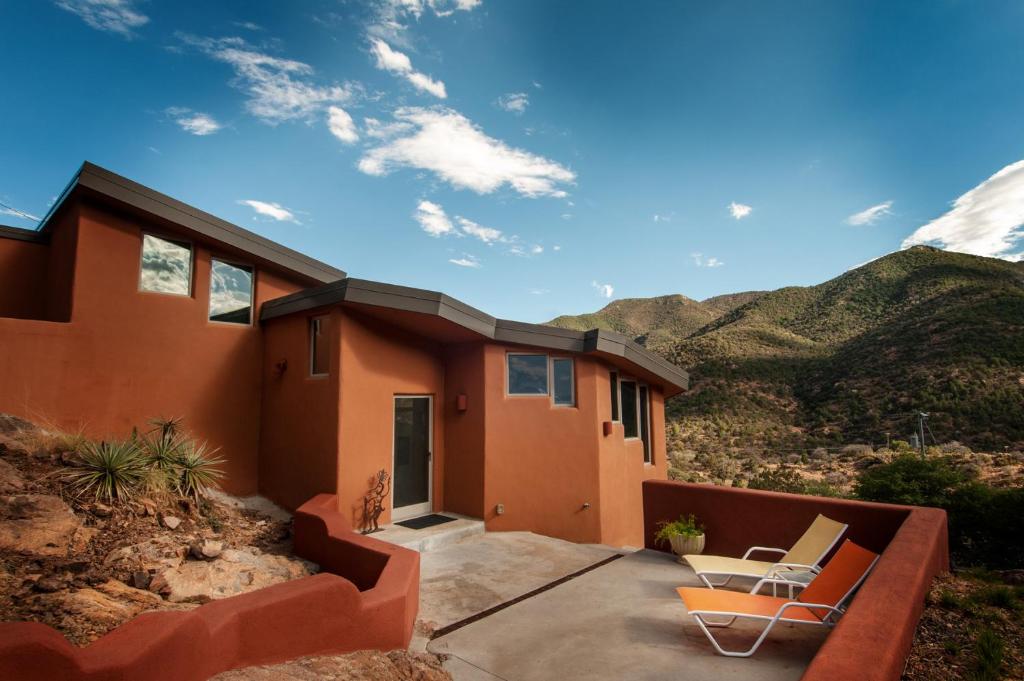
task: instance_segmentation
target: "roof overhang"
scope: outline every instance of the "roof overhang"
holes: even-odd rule
[[[41,222],[38,232],[45,237],[50,227],[52,219],[71,197],[81,195],[91,196],[185,230],[242,252],[258,260],[317,283],[324,283],[345,279],[345,272],[286,247],[94,164],[85,161]]]
[[[468,337],[505,343],[598,356],[647,380],[662,385],[667,397],[688,389],[688,373],[621,334],[601,329],[582,331],[497,319],[443,293],[352,278],[342,280],[268,301],[261,307],[260,320],[264,322],[286,316],[339,304],[393,311],[443,320],[470,333]]]

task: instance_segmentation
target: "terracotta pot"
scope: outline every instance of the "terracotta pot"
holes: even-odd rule
[[[701,534],[697,536],[676,535],[670,537],[670,542],[673,552],[679,557],[679,561],[682,562],[682,556],[690,554],[701,554],[705,546],[705,535]]]

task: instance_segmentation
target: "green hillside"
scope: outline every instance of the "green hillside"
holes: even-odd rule
[[[884,442],[887,434],[904,440],[914,428],[913,412],[929,411],[932,432],[939,441],[958,440],[977,449],[1024,448],[1024,264],[917,247],[880,258],[815,287],[790,287],[741,299],[732,307],[728,296],[697,303],[712,320],[688,333],[640,324],[630,327],[633,335],[660,340],[648,346],[691,371],[692,389],[667,406],[670,448],[695,451],[734,450],[771,452],[803,451],[818,446]],[[657,317],[631,316],[632,307],[646,308],[650,301],[616,301],[595,316],[614,307],[616,318],[658,321]],[[552,322],[568,326],[567,317]],[[690,310],[688,320],[700,317]]]
[[[650,298],[616,300],[597,312],[575,316],[560,316],[548,324],[576,330],[586,330],[597,328],[612,330],[634,338],[654,350],[668,352],[678,339],[686,337],[717,318],[720,313],[699,302],[678,294]]]

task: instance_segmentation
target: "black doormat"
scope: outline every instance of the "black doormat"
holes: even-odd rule
[[[396,524],[410,529],[419,530],[457,520],[454,518],[445,516],[438,514],[430,514],[423,516],[395,523]]]

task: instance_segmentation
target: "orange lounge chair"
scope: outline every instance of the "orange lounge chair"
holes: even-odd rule
[[[763,578],[751,593],[688,587],[679,587],[677,591],[692,616],[720,655],[736,657],[752,656],[777,622],[832,626],[845,610],[845,605],[873,567],[880,556],[847,540],[828,563],[796,599],[789,599],[757,594],[764,584],[790,584],[785,580]],[[708,627],[728,627],[738,618],[765,620],[769,622],[752,646],[746,652],[728,651],[722,648]],[[726,618],[724,622],[709,621],[707,617]]]

